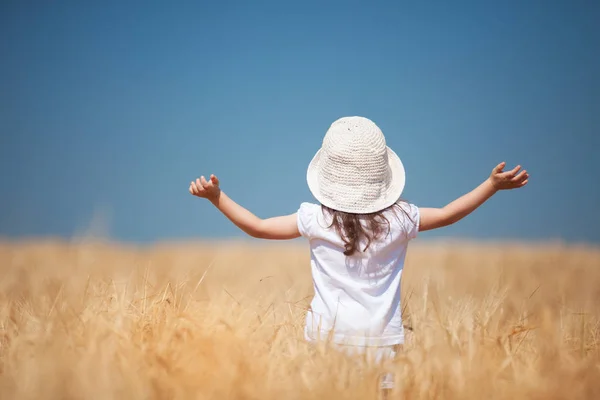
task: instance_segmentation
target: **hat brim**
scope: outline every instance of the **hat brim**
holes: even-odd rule
[[[309,189],[315,198],[323,205],[332,209],[344,212],[359,214],[363,214],[374,213],[385,209],[396,203],[400,198],[405,186],[405,170],[402,162],[395,152],[387,146],[387,157],[391,175],[390,180],[390,184],[385,192],[378,199],[367,206],[345,206],[338,204],[333,200],[325,198],[322,194],[318,179],[319,165],[321,159],[322,149],[318,150],[308,166],[307,173],[307,181]]]

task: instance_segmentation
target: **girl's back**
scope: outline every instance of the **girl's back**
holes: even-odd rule
[[[408,242],[417,236],[419,223],[418,208],[410,204],[399,202],[377,214],[361,216],[360,221],[364,234],[360,238],[348,236],[348,231],[356,231],[349,223],[336,225],[335,215],[317,204],[303,203],[298,210],[298,231],[310,242],[311,266],[315,295],[306,317],[305,336],[308,341],[331,339],[334,343],[379,346],[402,343],[404,334],[402,324],[400,300],[400,283]],[[351,239],[357,239],[356,248],[350,255],[344,254],[352,243]],[[375,223],[379,225],[377,238],[369,229]]]

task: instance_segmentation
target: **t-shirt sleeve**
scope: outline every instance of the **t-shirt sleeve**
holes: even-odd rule
[[[410,219],[408,222],[408,235],[409,241],[417,237],[419,232],[420,220],[420,211],[418,207],[413,204],[409,204],[409,213]]]
[[[309,203],[302,203],[299,208],[297,214],[297,219],[298,229],[301,235],[309,240],[313,236],[314,232],[314,226],[317,216],[316,212],[318,207],[317,205]]]
[[[405,214],[403,214],[403,226],[407,239],[410,240],[415,239],[418,235],[419,231],[420,219],[420,213],[419,209],[416,205],[409,203],[400,204]]]

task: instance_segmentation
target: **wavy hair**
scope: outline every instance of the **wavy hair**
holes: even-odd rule
[[[328,228],[333,227],[340,236],[344,244],[344,254],[349,257],[359,251],[365,252],[373,242],[385,237],[390,233],[390,223],[385,214],[388,210],[392,209],[397,216],[396,212],[399,208],[410,220],[408,213],[397,203],[383,210],[374,213],[362,214],[348,213],[332,209],[321,204],[323,212],[331,216],[332,221]],[[365,247],[361,250],[358,246],[363,239],[365,242]]]

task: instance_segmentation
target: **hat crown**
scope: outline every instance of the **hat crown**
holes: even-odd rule
[[[385,153],[386,145],[385,138],[380,128],[372,121],[363,117],[345,117],[337,120],[331,125],[326,134],[323,141],[323,147],[334,145],[341,153],[345,150],[351,150],[361,152],[373,152],[382,154]]]
[[[362,117],[343,117],[333,123],[327,132],[323,141],[323,161],[321,173],[322,178],[335,180],[339,183],[345,183],[353,185],[375,182],[384,182],[388,171],[387,148],[385,138],[379,127],[369,119]]]

